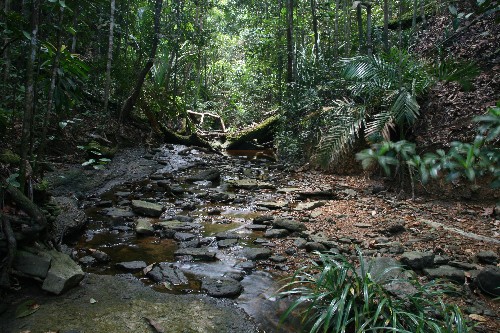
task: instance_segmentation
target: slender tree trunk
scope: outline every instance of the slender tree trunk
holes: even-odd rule
[[[75,53],[76,51],[77,40],[78,22],[78,17],[80,13],[80,5],[76,3],[76,7],[74,11],[73,22],[72,21],[73,26],[74,34],[73,32],[72,38],[71,49],[71,53]]]
[[[338,16],[339,9],[339,5],[340,1],[338,0],[336,0],[335,3],[335,7],[334,26],[334,57],[336,61],[338,59],[339,41],[339,33],[338,20],[339,14]]]
[[[277,62],[277,82],[276,82],[278,90],[278,105],[282,106],[282,101],[283,93],[282,89],[283,73],[283,63],[284,61],[282,43],[283,28],[282,21],[282,17],[281,13],[283,8],[283,0],[278,0],[278,20],[277,35],[276,35],[278,55]]]
[[[357,22],[358,28],[358,41],[359,45],[358,48],[358,52],[361,53],[363,48],[363,27],[362,14],[362,10],[361,3],[358,3],[358,5],[356,7]]]
[[[314,49],[315,61],[319,61],[319,39],[318,26],[318,22],[316,12],[316,0],[311,0],[311,10],[312,22],[314,38]]]
[[[57,30],[56,43],[56,53],[53,62],[52,67],[51,78],[48,97],[47,108],[45,112],[41,136],[40,140],[40,144],[37,156],[37,161],[35,171],[35,173],[41,169],[39,164],[43,161],[45,154],[46,146],[46,142],[48,127],[53,106],[54,95],[59,67],[61,53],[62,41],[62,34],[61,32],[63,23],[64,11],[64,7],[60,7],[59,14]]]
[[[111,78],[111,70],[113,55],[114,28],[115,6],[115,0],[111,0],[110,23],[109,29],[108,52],[107,56],[106,75],[106,79],[104,93],[104,112],[107,113],[110,94]]]
[[[351,50],[351,10],[350,6],[348,6],[347,0],[344,0],[345,29],[346,44],[345,55],[347,58],[350,54]]]
[[[293,6],[294,8],[293,0],[286,0],[287,14],[287,83],[290,84],[294,82],[294,62],[293,41]]]
[[[137,80],[136,84],[128,98],[125,101],[120,111],[120,115],[119,117],[120,123],[122,123],[129,118],[132,111],[140,95],[141,89],[146,77],[154,63],[154,61],[159,41],[160,25],[161,13],[163,2],[163,0],[155,0],[154,30],[154,34],[152,46],[148,61],[147,62],[139,74]]]
[[[4,38],[4,50],[3,54],[4,64],[3,81],[5,85],[8,83],[10,76],[10,70],[11,62],[10,58],[9,45],[10,40],[7,36],[5,37]],[[4,12],[6,16],[10,13],[11,7],[11,0],[5,0],[3,8]]]
[[[382,40],[383,38],[384,50],[385,52],[389,52],[390,47],[389,42],[388,33],[389,13],[389,11],[388,0],[384,0],[383,3],[384,20],[383,33]]]
[[[40,0],[33,0],[31,10],[31,31],[29,48],[29,52],[26,69],[25,101],[25,107],[23,119],[23,124],[21,142],[21,160],[19,176],[22,191],[24,192],[24,187],[26,180],[26,171],[28,168],[27,164],[31,130],[32,125],[31,121],[33,117],[35,106],[35,81],[34,77],[35,71],[35,62],[38,50],[39,15],[40,7]]]
[[[372,7],[371,3],[366,3],[367,21],[367,33],[366,40],[367,52],[368,56],[371,56],[373,52],[372,37],[372,15],[371,13]]]
[[[420,11],[422,23],[423,27],[426,27],[427,23],[425,13],[425,0],[420,0]]]
[[[412,23],[412,32],[414,33],[416,29],[416,24],[418,8],[418,0],[413,0],[413,6]]]

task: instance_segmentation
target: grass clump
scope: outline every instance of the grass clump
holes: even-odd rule
[[[366,262],[359,250],[360,267],[357,267],[342,255],[319,254],[319,260],[297,271],[280,292],[280,296],[291,296],[295,299],[282,316],[282,322],[294,313],[298,313],[302,321],[302,331],[315,332],[344,332],[351,333],[372,332],[439,333],[459,333],[472,332],[472,328],[456,305],[449,305],[443,301],[442,296],[452,290],[452,285],[433,283],[423,285],[415,278],[403,278],[404,274],[391,274],[391,279],[379,279],[393,269],[402,272],[399,267],[391,267],[380,273],[372,273],[370,265]],[[393,294],[388,286],[395,283],[403,283],[408,285],[404,296]]]

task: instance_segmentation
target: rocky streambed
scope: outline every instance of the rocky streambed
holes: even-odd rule
[[[123,332],[123,324],[137,332],[150,330],[153,323],[169,332],[200,332],[295,331],[298,326],[288,322],[278,327],[279,316],[286,307],[286,302],[275,297],[281,276],[291,273],[311,258],[311,251],[328,251],[355,257],[357,248],[361,248],[366,256],[377,258],[389,256],[398,260],[373,259],[374,266],[401,264],[430,278],[447,278],[460,284],[469,283],[473,280],[483,292],[494,294],[499,281],[498,256],[499,239],[487,233],[477,234],[444,225],[451,234],[467,239],[475,239],[481,245],[465,254],[450,250],[444,244],[437,250],[434,242],[444,228],[420,217],[417,225],[412,211],[378,185],[369,185],[364,192],[344,180],[340,182],[315,172],[298,174],[286,170],[285,166],[268,159],[266,152],[248,152],[231,157],[212,154],[182,146],[167,145],[150,151],[130,150],[118,155],[105,170],[95,172],[74,167],[53,175],[55,201],[65,209],[57,218],[55,230],[59,235],[65,252],[81,265],[87,274],[80,287],[70,290],[59,299],[42,296],[47,303],[40,306],[40,310],[24,319],[10,320],[5,327],[13,331],[25,327],[36,332],[35,323],[52,330],[75,329],[82,332]],[[468,306],[469,312],[495,321],[499,310],[479,299]],[[41,310],[55,308],[62,302],[63,321]],[[394,202],[395,208],[386,211],[386,219],[380,219],[376,208]],[[78,306],[82,319],[70,318],[71,306]],[[84,323],[85,318],[97,318],[91,327]],[[351,214],[339,214],[338,209],[343,207],[343,211],[356,210]],[[198,320],[192,320],[198,310],[204,313]],[[168,327],[185,327],[178,331]],[[114,324],[107,322],[113,316]],[[107,310],[100,309],[107,303]]]

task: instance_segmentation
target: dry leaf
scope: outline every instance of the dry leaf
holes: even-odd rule
[[[143,269],[143,274],[145,275],[150,272],[153,268],[154,267],[155,263],[149,265]]]
[[[494,211],[494,207],[486,207],[481,215],[484,216],[489,216],[493,215]]]
[[[93,304],[97,303],[97,300],[93,299],[95,298],[90,298],[90,303]]]
[[[477,314],[470,314],[469,316],[472,320],[482,322],[486,322],[489,320],[485,317]]]

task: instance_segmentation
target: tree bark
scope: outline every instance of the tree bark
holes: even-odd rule
[[[72,36],[71,51],[71,53],[75,53],[76,52],[77,38],[78,21],[78,17],[80,12],[80,6],[78,3],[74,11],[73,22],[73,28],[74,32]]]
[[[37,56],[38,48],[39,13],[40,9],[40,0],[33,0],[31,10],[31,32],[27,65],[26,67],[25,104],[21,142],[21,153],[20,176],[20,181],[22,192],[24,192],[24,187],[26,180],[26,174],[28,159],[28,155],[32,123],[30,122],[33,118],[35,106],[35,81],[34,77],[35,71],[35,61]]]
[[[358,41],[359,45],[358,48],[358,52],[362,53],[361,52],[363,48],[363,28],[362,15],[362,11],[361,2],[359,2],[356,7],[357,22],[358,28]]]
[[[115,6],[115,0],[111,0],[110,7],[111,5],[110,12],[110,24],[109,28],[108,51],[107,57],[106,74],[106,79],[104,91],[104,105],[103,110],[106,114],[108,110],[108,104],[110,95],[111,77],[111,69],[113,56],[114,28]]]
[[[415,32],[417,20],[418,4],[418,0],[413,0],[413,6],[412,23],[412,32]]]
[[[2,263],[0,263],[0,287],[6,288],[10,287],[10,279],[9,277],[17,246],[17,244],[10,222],[7,217],[0,212],[0,224],[2,228],[5,238],[7,241],[7,248],[8,252],[6,257]]]
[[[384,50],[385,52],[389,52],[390,47],[389,44],[388,32],[389,16],[388,0],[384,0],[383,3],[384,22],[382,40],[383,38]]]
[[[423,27],[426,27],[427,23],[425,13],[425,0],[420,0],[420,6],[421,18]]]
[[[336,0],[335,2],[335,6],[334,25],[334,56],[335,60],[337,60],[339,55],[338,53],[339,47],[339,33],[338,20],[339,16],[338,14],[339,10],[338,6],[339,7],[340,0]]]
[[[344,8],[345,14],[344,12],[345,18],[345,28],[346,42],[345,57],[349,57],[351,50],[351,9],[349,5],[348,7],[347,0],[344,0]]]
[[[366,3],[367,19],[367,34],[366,38],[367,54],[368,56],[372,56],[373,51],[372,38],[372,15],[371,13],[372,7],[371,3]]]
[[[161,12],[163,3],[163,0],[155,0],[154,28],[154,33],[153,42],[149,58],[147,62],[139,74],[136,84],[131,93],[124,103],[121,109],[119,119],[120,123],[122,123],[130,118],[130,115],[140,95],[141,89],[146,77],[154,63],[154,61],[159,41],[160,25]]]
[[[45,153],[46,145],[46,141],[49,123],[53,105],[54,95],[59,67],[61,53],[62,41],[62,33],[61,33],[63,21],[64,13],[64,7],[61,6],[59,10],[59,14],[57,30],[56,43],[56,53],[53,62],[52,67],[51,78],[48,97],[47,108],[44,117],[42,132],[40,140],[40,144],[37,156],[37,161],[35,169],[36,174],[39,170],[39,164],[43,161]]]
[[[316,0],[311,0],[311,9],[312,23],[314,38],[314,47],[315,61],[319,61],[319,40],[318,25],[318,21],[316,13]]]
[[[10,68],[11,64],[9,48],[10,40],[8,37],[4,37],[3,55],[4,61],[4,71],[3,80],[5,85],[6,85],[9,79],[10,75]],[[10,13],[11,7],[11,0],[5,0],[4,6],[3,9],[6,16]]]
[[[287,83],[290,84],[294,82],[294,62],[293,41],[293,11],[294,5],[293,0],[286,0],[287,16]]]

